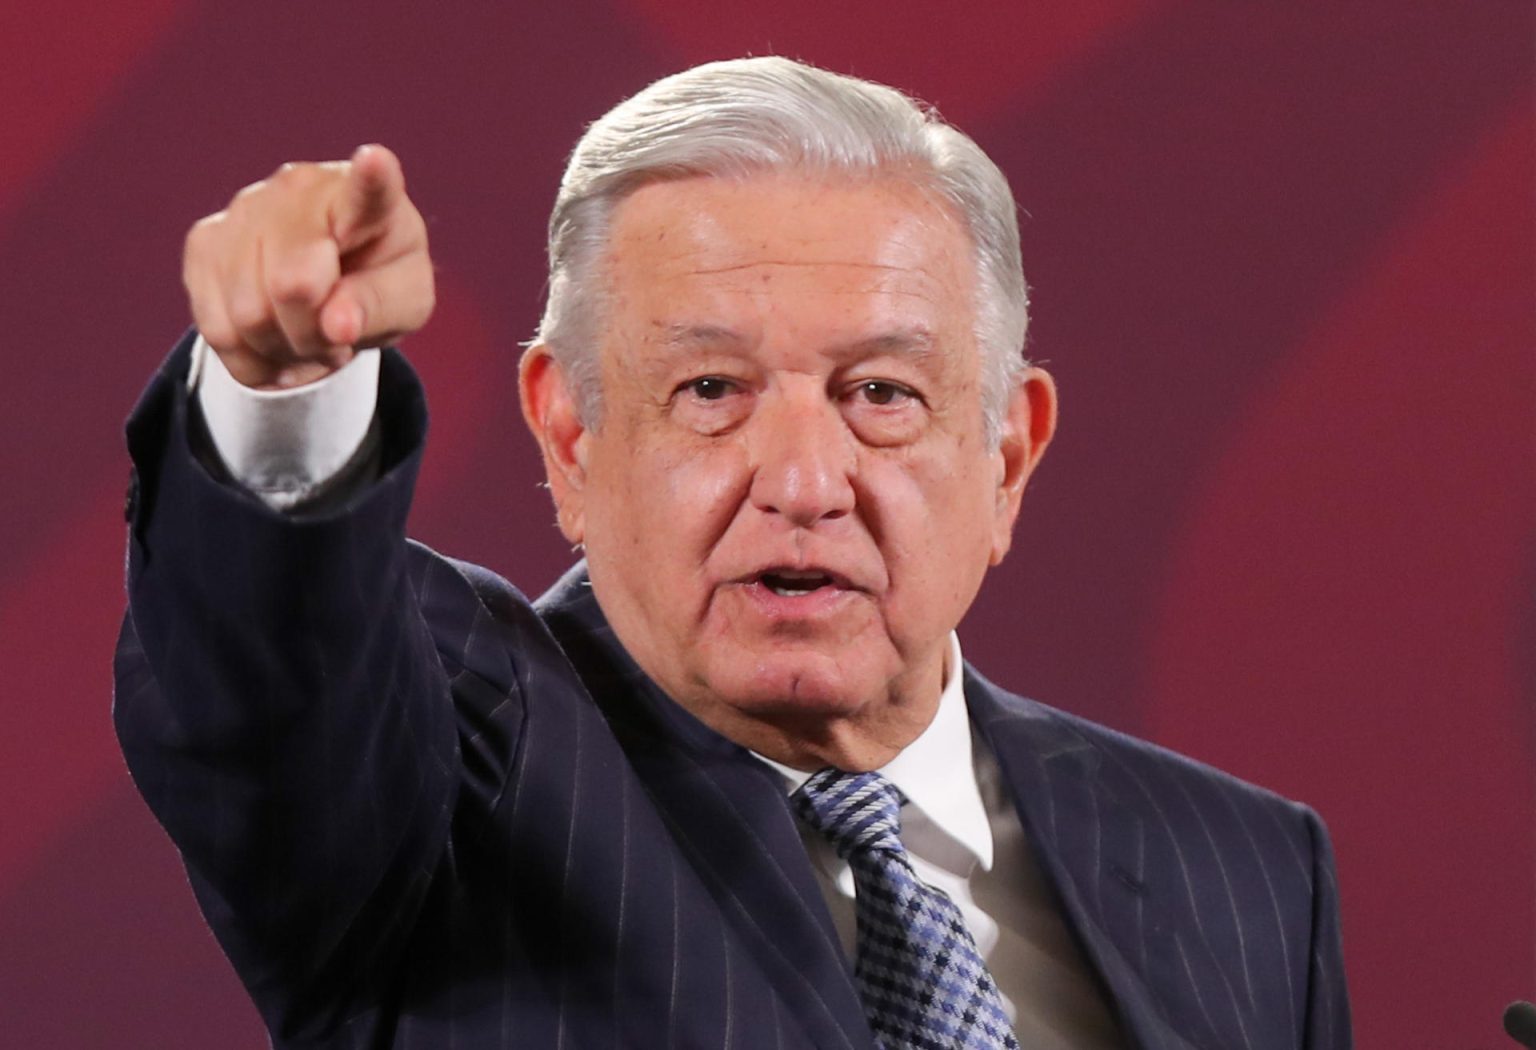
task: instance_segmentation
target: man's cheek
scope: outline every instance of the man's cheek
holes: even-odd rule
[[[679,539],[696,537],[701,543],[722,536],[750,496],[750,474],[730,451],[701,447],[675,461],[655,479],[658,502],[664,505],[669,527]]]

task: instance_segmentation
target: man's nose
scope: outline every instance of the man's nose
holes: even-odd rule
[[[752,419],[750,442],[754,472],[749,496],[754,506],[767,513],[781,515],[791,524],[803,528],[848,514],[854,508],[855,494],[852,477],[857,457],[855,442],[836,404],[830,401],[823,390],[812,393],[769,395]]]

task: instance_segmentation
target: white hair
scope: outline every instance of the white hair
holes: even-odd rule
[[[1021,265],[1016,207],[1005,176],[972,139],[943,121],[936,112],[895,89],[778,57],[760,57],[708,63],[662,79],[621,103],[589,127],[572,152],[549,222],[549,296],[536,340],[548,346],[572,385],[578,413],[585,425],[598,426],[601,409],[599,334],[605,307],[602,275],[593,273],[604,257],[614,207],[642,184],[698,176],[746,177],[771,170],[858,175],[893,174],[931,191],[954,210],[974,244],[977,277],[975,338],[982,357],[982,407],[986,437],[995,447],[1011,392],[1026,364],[1023,351],[1028,319],[1028,295]]]

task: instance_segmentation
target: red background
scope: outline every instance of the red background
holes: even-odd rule
[[[0,328],[5,334],[0,423],[0,1045],[22,1047],[239,1048],[263,1045],[258,1022],[197,915],[173,852],[134,794],[108,729],[109,657],[121,600],[122,416],[186,318],[177,265],[184,227],[284,159],[341,157],[362,140],[394,145],[431,226],[443,305],[411,347],[437,409],[415,534],[539,591],[567,561],[512,396],[516,348],[540,310],[543,226],[563,158],[585,122],[655,77],[703,59],[776,51],[900,85],[936,103],[1002,163],[1025,210],[1024,254],[1037,305],[1032,349],[1059,377],[1064,429],[1029,494],[1014,556],[993,577],[963,633],[969,657],[1012,688],[1178,747],[1317,806],[1332,828],[1342,880],[1346,947],[1360,1047],[1501,1048],[1498,1012],[1511,997],[1536,995],[1536,290],[1533,22],[1528,0],[1335,3],[1186,0],[841,4],[824,0],[566,0],[558,4],[267,3],[57,0],[0,11]]]

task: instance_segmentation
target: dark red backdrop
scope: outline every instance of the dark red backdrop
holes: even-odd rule
[[[935,102],[1004,164],[1025,209],[1025,263],[1037,296],[1033,351],[1052,366],[1064,391],[1064,430],[1027,500],[1020,542],[963,631],[969,656],[1012,687],[1183,749],[1318,806],[1332,827],[1343,886],[1346,947],[1361,1047],[1502,1047],[1496,1014],[1508,999],[1536,994],[1536,348],[1532,8],[1528,0],[1352,3],[1100,0],[842,5],[808,0],[566,0],[558,4],[267,3],[59,0],[0,12],[0,276],[6,370],[0,385],[0,712],[0,1044],[19,1047],[242,1048],[262,1045],[257,1021],[197,917],[174,855],[132,791],[108,728],[109,656],[121,599],[122,418],[146,375],[185,322],[176,261],[184,226],[284,159],[334,157],[369,139],[396,146],[430,222],[443,288],[440,314],[411,347],[438,409],[415,533],[539,590],[566,562],[511,395],[517,341],[531,331],[540,304],[542,227],[563,157],[585,121],[652,78],[705,58],[777,51],[902,85]]]

